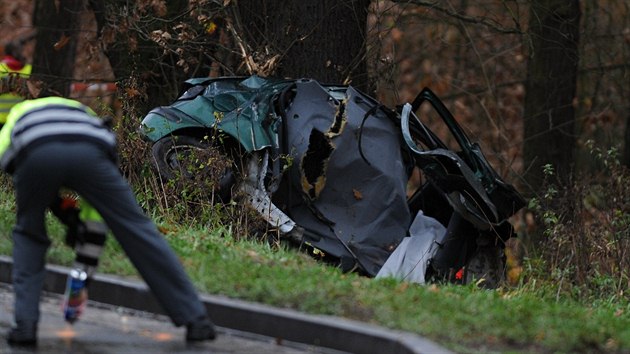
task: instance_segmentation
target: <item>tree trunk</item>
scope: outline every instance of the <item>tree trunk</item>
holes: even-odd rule
[[[571,172],[575,142],[574,126],[575,116],[573,101],[576,93],[577,72],[579,57],[578,50],[580,9],[578,0],[531,0],[529,32],[531,40],[531,50],[527,71],[527,88],[524,111],[525,118],[524,131],[524,161],[526,169],[525,178],[529,185],[531,194],[539,193],[544,180],[543,166],[550,163],[561,181],[567,181]]]
[[[150,1],[135,2],[124,0],[89,0],[90,6],[94,12],[98,34],[115,76],[118,87],[118,92],[125,115],[116,124],[116,130],[121,138],[118,145],[123,172],[131,180],[142,177],[143,167],[148,159],[148,152],[145,144],[138,144],[138,140],[127,138],[135,135],[142,119],[151,109],[172,103],[177,97],[185,80],[194,77],[208,77],[212,62],[212,53],[216,47],[215,35],[206,29],[208,24],[198,20],[203,16],[194,16],[188,0]],[[220,6],[212,3],[207,7],[211,8]]]
[[[38,97],[54,95],[66,97],[70,94],[70,85],[73,77],[80,22],[79,15],[84,6],[84,0],[62,0],[58,1],[42,0],[36,0],[34,8],[33,23],[37,30],[33,64],[32,76],[34,80],[39,81],[43,84]]]
[[[369,0],[329,0],[311,1],[295,0],[262,2],[254,0],[239,0],[237,4],[237,15],[245,41],[254,52],[254,59],[271,60],[274,54],[278,54],[278,65],[272,74],[279,77],[298,78],[312,78],[329,83],[349,83],[369,93],[373,89],[367,76],[366,49],[366,31]]]
[[[125,99],[127,111],[134,116],[142,116],[154,107],[170,104],[177,96],[184,81],[192,77],[201,77],[208,76],[211,66],[210,53],[215,46],[213,36],[200,27],[200,23],[190,15],[189,2],[185,0],[168,0],[164,8],[158,7],[159,3],[143,4],[142,9],[138,3],[123,0],[88,0],[94,12],[97,23],[99,35],[105,45],[105,51],[119,86],[123,88],[122,94]]]

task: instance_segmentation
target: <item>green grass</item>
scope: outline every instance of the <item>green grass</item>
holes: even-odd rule
[[[168,215],[161,215],[159,224],[169,242],[176,252],[200,291],[302,311],[306,313],[335,315],[423,335],[457,352],[499,353],[560,352],[630,352],[630,305],[625,298],[605,299],[594,299],[588,303],[581,303],[564,296],[557,296],[553,283],[543,282],[489,291],[470,286],[436,285],[423,286],[398,282],[391,279],[371,279],[353,274],[344,274],[334,267],[327,266],[298,251],[251,240],[237,240],[232,236],[229,226],[209,228],[201,224],[182,226],[168,221]],[[100,272],[135,277],[137,274],[113,238],[109,238],[101,262]],[[15,208],[12,194],[0,191],[0,254],[11,255],[10,231],[14,221]],[[71,250],[62,244],[64,229],[51,217],[48,222],[48,228],[53,244],[48,255],[48,261],[55,264],[70,265],[73,257]]]

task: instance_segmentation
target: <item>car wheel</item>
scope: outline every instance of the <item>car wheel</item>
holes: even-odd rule
[[[235,183],[234,164],[231,158],[220,148],[202,139],[190,136],[167,136],[155,142],[152,148],[152,153],[157,170],[162,179],[166,181],[174,181],[182,187],[197,187],[208,191],[219,197],[221,202],[227,202],[231,197],[231,190]]]

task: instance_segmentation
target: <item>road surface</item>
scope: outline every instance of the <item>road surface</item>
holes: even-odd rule
[[[277,343],[275,339],[269,337],[235,331],[218,327],[218,337],[215,341],[196,344],[187,344],[184,339],[185,327],[175,328],[167,317],[93,302],[89,302],[85,312],[76,324],[70,325],[64,321],[60,305],[61,299],[59,295],[46,294],[41,301],[42,317],[39,326],[38,346],[30,349],[8,346],[4,336],[11,326],[13,317],[13,296],[10,285],[0,283],[0,354],[23,354],[27,353],[64,354],[122,354],[129,353],[140,354],[144,353],[161,354],[206,353],[273,354],[340,353],[341,352],[293,343]]]

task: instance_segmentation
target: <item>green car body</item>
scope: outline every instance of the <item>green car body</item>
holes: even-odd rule
[[[155,142],[166,136],[177,135],[182,132],[192,129],[217,129],[233,137],[249,152],[263,149],[272,146],[277,146],[277,137],[279,120],[272,107],[272,97],[276,95],[284,88],[290,85],[292,81],[276,80],[270,80],[255,76],[250,77],[208,78],[194,78],[186,81],[187,89],[172,105],[154,108],[143,120],[141,126],[141,133],[145,139]]]

